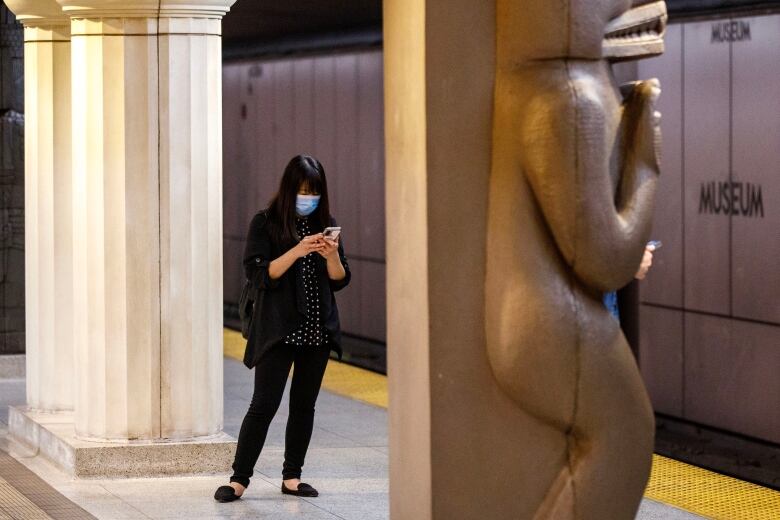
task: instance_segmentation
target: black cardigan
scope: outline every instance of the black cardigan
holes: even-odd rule
[[[254,309],[254,316],[244,357],[244,364],[249,368],[253,368],[268,350],[302,325],[306,315],[306,311],[303,284],[295,264],[278,279],[272,279],[267,272],[271,261],[285,253],[288,249],[272,239],[267,227],[267,209],[255,215],[250,224],[243,261],[246,276],[258,289]],[[315,254],[315,270],[319,282],[320,310],[324,327],[328,331],[332,348],[342,357],[340,323],[334,293],[350,284],[351,274],[341,240],[339,240],[338,253],[346,273],[345,279],[336,281],[329,278],[325,259]],[[337,223],[331,217],[331,227]]]

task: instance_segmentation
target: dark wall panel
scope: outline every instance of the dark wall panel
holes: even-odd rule
[[[654,235],[666,244],[655,256],[654,265],[641,289],[639,364],[656,410],[693,421],[774,442],[780,442],[780,389],[777,376],[780,366],[780,222],[780,78],[780,14],[732,19],[719,19],[670,25],[665,56],[639,63],[639,78],[658,76],[662,81],[661,109],[664,144],[661,181],[654,224]],[[681,276],[675,265],[684,264]]]
[[[349,262],[352,275],[352,280],[349,286],[338,293],[337,298],[339,309],[341,325],[343,331],[362,335],[366,332],[361,329],[361,316],[363,312],[361,305],[361,296],[366,285],[363,275],[363,262],[352,258]],[[349,242],[345,241],[345,248],[350,248]]]
[[[250,148],[249,153],[254,160],[246,172],[252,179],[252,190],[247,192],[254,195],[247,205],[245,228],[254,214],[260,209],[266,207],[276,187],[278,180],[275,139],[276,139],[275,129],[277,118],[277,106],[275,83],[275,67],[271,64],[253,64],[247,66],[247,72],[246,79],[249,83],[248,92],[252,92],[251,108],[249,115],[251,122],[248,126],[249,135],[242,145]]]
[[[686,308],[725,314],[730,312],[729,279],[730,275],[729,254],[729,220],[725,215],[699,214],[700,190],[710,182],[727,181],[729,177],[729,44],[711,43],[712,28],[710,22],[685,24],[684,40],[685,79],[684,83],[685,203],[685,280],[684,291]]]
[[[334,177],[332,182],[335,184],[337,123],[336,118],[336,80],[335,59],[331,57],[326,59],[322,58],[314,60],[313,95],[313,116],[315,129],[314,136],[314,153],[324,166],[328,178]],[[336,190],[330,188],[331,203],[334,208],[338,206],[336,198]]]
[[[335,118],[337,127],[336,140],[336,158],[335,169],[331,167],[332,174],[330,178],[334,180],[331,190],[337,194],[333,212],[343,228],[343,232],[351,245],[351,250],[354,255],[363,255],[360,238],[359,192],[361,166],[358,162],[358,96],[359,88],[357,63],[358,59],[356,55],[350,54],[335,57],[336,79],[336,109]]]
[[[386,272],[384,264],[371,261],[362,262],[362,281],[364,290],[360,292],[361,298],[360,302],[361,312],[360,317],[361,321],[360,326],[363,335],[370,338],[386,338]]]
[[[741,19],[750,26],[750,39],[733,43],[733,177],[735,194],[739,193],[740,214],[732,216],[732,287],[734,315],[756,320],[762,320],[780,324],[780,16]],[[761,205],[756,204],[761,195]]]
[[[293,62],[294,98],[294,108],[295,112],[294,121],[295,140],[300,152],[309,155],[314,155],[314,138],[315,134],[314,117],[314,59],[300,59]]]
[[[296,141],[295,129],[297,125],[295,114],[296,107],[295,88],[293,73],[293,60],[283,60],[271,63],[273,71],[273,89],[274,111],[272,141],[274,145],[274,158],[273,169],[274,189],[279,181],[286,165],[293,156],[302,152],[301,148]]]
[[[383,68],[382,53],[359,55],[358,62],[358,76],[365,79],[359,83],[358,98],[358,123],[359,189],[358,198],[359,202],[361,255],[373,259],[381,259],[385,258],[384,146],[377,146],[376,143],[384,143],[384,127],[376,124],[383,119]]]
[[[683,311],[659,308],[645,305],[641,307],[640,314],[641,329],[640,340],[641,345],[639,365],[655,410],[659,412],[679,417],[683,415]]]
[[[685,346],[686,352],[685,375],[685,417],[697,422],[741,433],[773,442],[780,442],[780,380],[777,376],[780,365],[780,327],[745,322],[687,313],[685,319]]]
[[[224,298],[226,302],[237,302],[244,279],[241,264],[247,224],[254,197],[246,194],[254,194],[257,183],[254,173],[256,162],[253,143],[255,138],[255,118],[250,116],[250,111],[254,110],[253,96],[249,90],[248,66],[244,65],[228,65],[223,68],[223,122],[231,121],[231,124],[223,124],[223,204],[224,246],[223,255],[224,271],[223,284]]]
[[[224,258],[224,287],[223,289],[225,301],[237,304],[243,285],[245,279],[243,269],[242,260],[245,244],[245,240],[237,240],[230,238],[226,238],[223,242],[224,246],[223,252]]]
[[[663,248],[654,255],[653,266],[645,282],[640,283],[641,300],[669,306],[681,307],[683,303],[683,209],[682,138],[683,116],[682,91],[682,25],[670,25],[666,34],[666,52],[660,57],[639,62],[639,79],[658,78],[661,83],[662,93],[657,106],[662,114],[663,148],[659,186],[657,194],[653,226],[652,238],[663,242]]]
[[[244,202],[242,191],[227,185],[228,182],[232,184],[245,181],[240,174],[247,170],[247,161],[243,160],[246,154],[241,154],[238,144],[239,137],[243,131],[242,127],[245,121],[241,115],[241,103],[237,101],[240,95],[242,70],[240,66],[228,65],[223,68],[223,119],[234,121],[234,124],[226,126],[223,130],[223,157],[231,159],[223,161],[223,175],[226,185],[223,191],[223,221],[224,229],[239,229],[243,224],[244,216],[241,207]]]

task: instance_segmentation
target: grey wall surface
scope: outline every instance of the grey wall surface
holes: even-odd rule
[[[671,24],[667,34],[667,52],[660,58],[638,62],[638,78],[659,77],[662,83],[663,160],[653,237],[664,242],[647,280],[641,284],[640,329],[640,366],[657,412],[780,443],[780,236],[780,38],[780,15]],[[384,179],[381,50],[363,53],[266,62],[226,64],[224,71],[225,199],[225,299],[236,302],[242,280],[240,261],[248,220],[272,195],[287,159],[297,151],[313,150],[328,170],[335,215],[345,227],[345,243],[357,278],[339,299],[346,332],[385,341],[384,223]],[[718,183],[730,183],[728,188],[744,198],[747,185],[761,186],[763,215],[724,214]],[[700,212],[702,189],[715,182],[717,200]],[[634,73],[631,63],[618,70],[628,80]]]
[[[24,101],[23,84],[23,37],[22,28],[13,15],[4,5],[0,3],[0,318],[0,354],[23,353],[25,344],[24,281],[24,131],[23,106]]]
[[[312,154],[323,163],[328,177],[332,213],[342,227],[343,241],[353,274],[353,284],[337,295],[343,332],[383,342],[386,338],[385,296],[384,138],[382,53],[379,49],[345,54],[225,64],[223,70],[224,200],[224,296],[226,303],[236,303],[243,283],[241,260],[248,225],[254,213],[265,207],[277,188],[286,163],[297,153]]]
[[[780,442],[780,240],[780,38],[780,15],[676,23],[669,27],[666,53],[661,57],[639,63],[639,78],[660,77],[663,91],[661,102],[664,155],[653,237],[664,241],[664,247],[655,255],[654,266],[641,288],[640,329],[640,364],[656,411],[773,442]]]

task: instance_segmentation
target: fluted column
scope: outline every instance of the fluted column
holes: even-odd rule
[[[76,433],[83,438],[106,440],[148,439],[185,439],[219,433],[222,427],[222,407],[221,94],[221,18],[236,0],[141,1],[125,4],[107,0],[57,0],[72,20],[74,217],[76,261],[75,299],[77,312],[87,318],[76,325]]]
[[[173,437],[209,433],[221,429],[223,416],[223,347],[222,168],[222,93],[221,86],[222,70],[220,20],[163,18],[161,31],[168,34],[160,39],[160,92],[163,109],[161,113],[161,170],[162,320],[170,326],[163,329],[162,411],[163,437]]]
[[[69,20],[54,0],[7,0],[6,4],[24,25],[25,101],[25,256],[27,403],[30,408],[48,411],[68,410],[73,408],[73,312],[72,295],[73,273],[71,164],[70,35]]]

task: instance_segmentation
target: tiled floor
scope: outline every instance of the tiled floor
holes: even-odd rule
[[[304,480],[321,490],[320,498],[302,499],[282,495],[279,490],[287,409],[286,397],[270,429],[266,446],[256,467],[256,475],[243,499],[229,504],[220,504],[213,500],[214,489],[227,481],[227,476],[178,478],[77,481],[69,478],[47,462],[6,439],[7,405],[24,404],[24,380],[0,380],[0,449],[10,450],[11,454],[62,494],[100,519],[175,519],[258,518],[278,520],[376,520],[388,518],[388,502],[387,415],[386,410],[323,391],[318,399],[314,433],[304,470]],[[252,373],[235,360],[225,358],[225,431],[236,437],[252,393]],[[700,517],[645,499],[637,519],[643,520],[693,520]]]
[[[7,427],[8,421],[8,405],[21,405],[25,404],[26,398],[25,379],[0,379],[0,428]]]
[[[42,479],[4,451],[0,450],[0,519],[6,520],[9,516],[12,519],[73,520],[95,520],[94,517],[59,493]]]

